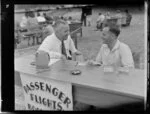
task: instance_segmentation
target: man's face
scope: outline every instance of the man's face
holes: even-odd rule
[[[109,44],[114,40],[113,37],[112,33],[110,32],[108,27],[105,27],[102,32],[102,36],[101,37],[104,44]]]
[[[66,40],[68,38],[69,32],[69,26],[67,25],[61,24],[58,30],[59,33],[59,37],[60,36],[62,40]]]

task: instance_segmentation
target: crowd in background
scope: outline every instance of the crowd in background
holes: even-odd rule
[[[49,34],[53,32],[53,28],[52,26],[54,25],[55,21],[59,20],[63,20],[67,22],[69,24],[70,24],[74,21],[77,21],[79,20],[75,20],[73,17],[69,16],[57,15],[59,16],[54,16],[48,13],[44,12],[35,12],[26,10],[26,11],[23,17],[22,18],[20,23],[15,23],[15,27],[19,27],[20,29],[20,31],[24,31],[30,28],[31,28],[32,31],[32,27],[42,27],[43,30],[48,33],[49,31]],[[130,20],[131,21],[132,16],[129,12],[128,10],[123,11],[117,10],[115,15],[110,14],[110,12],[102,13],[100,12],[96,21],[95,20],[96,26],[96,30],[101,30],[105,27],[103,26],[107,26],[108,22],[111,18],[117,18],[117,22],[116,23],[120,28],[121,30],[121,26],[126,24],[127,23],[128,25],[131,23],[126,21]],[[80,21],[82,24],[82,25],[87,26],[87,25],[89,26],[93,25],[91,24],[92,20],[92,10],[91,8],[88,12],[83,9],[82,9]],[[16,36],[16,41],[14,42],[18,42],[18,40]],[[45,26],[40,26],[43,25]],[[15,34],[17,34],[16,32]],[[46,37],[46,33],[45,34]]]
[[[57,16],[50,15],[47,13],[36,12],[30,11],[26,11],[24,16],[22,18],[20,24],[19,24],[21,28],[25,28],[30,26],[39,25],[37,24],[46,22],[48,24],[54,24],[54,20],[55,21],[59,19],[61,19],[67,21],[69,25],[74,19],[71,16],[65,17],[63,15]],[[102,28],[102,24],[107,20],[112,18],[113,17],[119,18],[117,20],[117,24],[121,29],[121,24],[125,24],[128,19],[132,18],[132,17],[128,10],[123,11],[117,10],[115,15],[111,15],[110,12],[105,12],[107,13],[103,14],[100,12],[97,19],[95,23],[97,24],[96,28],[101,30]],[[92,11],[90,11],[90,13],[85,12],[87,11],[82,10],[81,14],[81,18],[80,23],[81,21],[84,26],[91,26],[92,16]],[[124,17],[124,21],[123,19]]]

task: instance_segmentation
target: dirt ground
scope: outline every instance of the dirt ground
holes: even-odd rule
[[[131,21],[131,25],[127,27],[122,28],[121,35],[120,33],[119,40],[127,44],[131,48],[132,52],[139,53],[140,53],[139,56],[142,57],[141,63],[142,62],[144,62],[145,55],[144,57],[145,50],[144,46],[146,45],[145,42],[147,39],[148,38],[144,38],[144,31],[145,33],[144,24],[144,11],[139,11],[139,9],[129,9],[133,17]],[[102,42],[100,37],[101,33],[100,31],[94,31],[96,26],[96,24],[95,22],[98,16],[99,11],[100,12],[105,13],[108,11],[113,15],[115,10],[109,9],[110,8],[102,9],[98,8],[100,9],[93,9],[93,12],[91,17],[92,19],[92,23],[91,21],[92,26],[88,27],[83,27],[83,37],[79,37],[78,40],[78,48],[83,54],[85,60],[90,59],[94,59],[96,56],[101,46]],[[15,51],[15,56],[16,58],[27,54],[31,54],[35,52],[37,50],[38,46],[36,46],[31,49],[29,49],[22,51]],[[23,94],[21,88],[16,87],[15,90],[15,101],[18,102],[17,99],[22,99],[18,101],[22,101],[24,99]],[[76,9],[71,12],[70,12],[65,15],[68,15],[77,14],[74,16],[79,18],[80,14],[80,10],[78,9]],[[20,102],[20,105],[16,104],[16,110],[24,109],[24,106],[22,102]],[[18,45],[18,48],[27,47],[27,43],[26,41],[22,41],[22,44]],[[136,59],[139,57],[135,57],[135,64],[136,68],[139,68],[138,63],[137,65],[139,59]]]

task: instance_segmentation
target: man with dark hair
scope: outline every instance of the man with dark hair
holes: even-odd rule
[[[99,52],[96,58],[96,61],[89,61],[89,64],[91,64],[95,65],[99,63],[100,64],[113,66],[117,67],[134,68],[134,63],[131,51],[128,45],[124,44],[124,43],[119,41],[118,39],[119,33],[120,35],[120,30],[118,26],[116,25],[112,25],[110,26],[104,27],[104,30],[103,28],[101,39],[102,37],[103,45],[101,47]]]

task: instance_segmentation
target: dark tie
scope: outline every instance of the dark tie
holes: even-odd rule
[[[67,59],[66,49],[65,48],[64,41],[62,41],[62,53]]]

